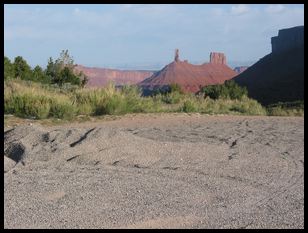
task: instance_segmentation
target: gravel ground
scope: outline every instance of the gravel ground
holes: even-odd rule
[[[272,117],[208,116],[196,114],[150,114],[123,117],[112,121],[104,121],[48,127],[37,124],[19,126],[4,130],[4,228],[304,228],[304,117]]]

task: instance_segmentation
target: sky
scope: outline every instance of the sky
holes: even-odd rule
[[[241,4],[237,5],[225,4],[88,4],[4,4],[4,55],[12,60],[17,56],[22,56],[33,68],[36,64],[46,68],[48,57],[58,58],[61,50],[68,49],[70,54],[76,63],[91,67],[130,68],[146,67],[151,70],[173,61],[175,48],[180,50],[180,59],[195,63],[209,62],[209,52],[222,52],[226,55],[228,64],[244,65],[255,62],[271,52],[271,37],[277,36],[280,29],[304,25],[304,4],[277,4],[273,5],[261,4]]]

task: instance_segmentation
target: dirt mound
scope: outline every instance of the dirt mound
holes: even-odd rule
[[[209,85],[221,84],[225,81],[230,79],[234,77],[237,73],[229,67],[225,65],[226,59],[224,55],[220,53],[211,53],[211,62],[200,65],[195,65],[191,64],[186,61],[182,61],[178,60],[178,59],[164,67],[163,69],[155,73],[150,77],[144,80],[138,84],[144,91],[146,93],[156,89],[162,89],[166,88],[169,84],[175,83],[179,84],[185,92],[192,92],[194,93],[200,90],[201,87]]]
[[[4,151],[6,167],[5,172],[7,172],[16,165],[29,166],[34,163],[44,166],[48,163],[52,167],[60,167],[71,166],[70,164],[75,163],[82,165],[96,165],[103,159],[107,163],[116,165],[118,163],[124,165],[122,160],[127,156],[121,154],[116,158],[109,158],[106,154],[119,150],[114,146],[109,145],[123,145],[127,144],[135,146],[126,149],[126,154],[128,153],[140,144],[144,144],[144,142],[136,141],[130,137],[130,133],[125,131],[117,132],[113,129],[108,127],[74,128],[68,128],[64,129],[56,128],[43,128],[38,125],[22,125],[5,132],[4,141],[5,146]],[[139,159],[130,161],[124,162],[128,166],[139,166],[138,164],[146,159],[146,156]]]

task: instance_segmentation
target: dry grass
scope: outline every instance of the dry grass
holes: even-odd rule
[[[252,115],[260,115],[299,116],[303,115],[303,109],[288,109],[276,107],[272,107],[270,111],[262,106],[256,101],[245,96],[238,100],[224,99],[219,99],[215,100],[201,96],[196,96],[192,94],[181,94],[177,92],[173,92],[166,95],[159,95],[152,97],[142,97],[139,89],[134,86],[126,86],[120,90],[116,89],[113,84],[109,84],[106,88],[88,89],[68,88],[64,89],[37,83],[27,82],[19,80],[9,81],[5,81],[4,98],[5,114],[13,114],[14,116],[33,119],[62,119],[64,120],[79,119],[87,120],[89,117],[107,115],[121,115],[129,113],[146,113],[169,112],[196,112],[208,114]]]

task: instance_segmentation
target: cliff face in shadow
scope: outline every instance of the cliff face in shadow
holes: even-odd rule
[[[304,26],[295,28],[281,30],[278,37],[272,40],[272,53],[268,54],[246,70],[234,78],[235,82],[242,86],[246,86],[248,90],[249,96],[257,100],[261,103],[267,105],[273,103],[300,100],[304,100],[304,49],[303,36]],[[283,35],[281,39],[279,35]]]

